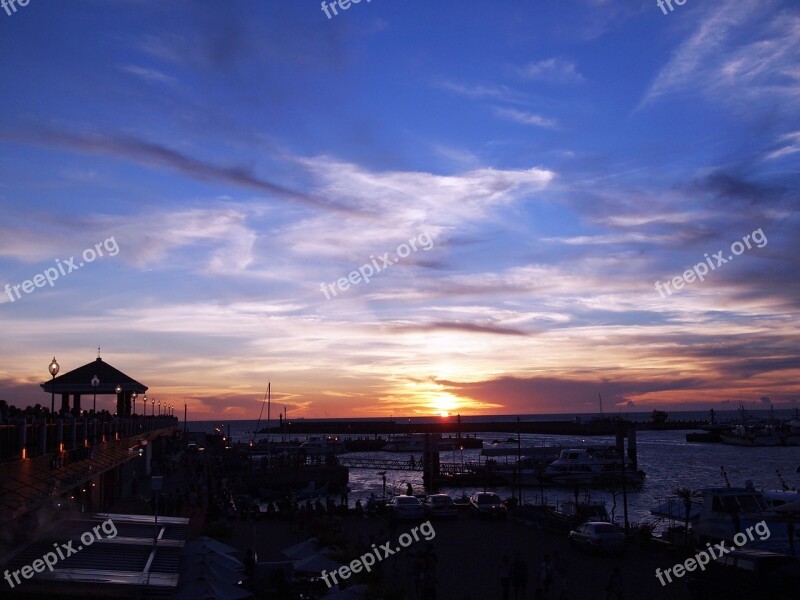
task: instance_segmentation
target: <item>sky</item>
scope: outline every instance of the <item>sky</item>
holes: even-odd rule
[[[798,167],[800,163],[800,5],[790,0],[689,0],[671,11],[652,0],[363,1],[334,11],[315,0],[32,0],[0,20],[0,398],[18,406],[49,402],[40,386],[54,355],[65,373],[95,359],[99,346],[103,359],[149,387],[148,397],[189,409],[190,419],[257,419],[269,381],[277,411],[308,418],[597,412],[600,395],[607,412],[753,407],[799,407]],[[101,397],[97,407],[113,410],[113,397]]]

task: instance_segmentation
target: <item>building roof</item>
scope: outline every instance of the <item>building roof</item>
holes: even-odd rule
[[[54,387],[55,393],[104,394],[115,394],[117,385],[121,386],[123,392],[145,393],[149,388],[99,358],[73,370],[41,384],[44,391],[48,393],[52,392]],[[96,375],[99,383],[96,389],[92,386],[92,381]]]
[[[157,527],[152,516],[101,513],[67,517],[13,556],[3,567],[12,571],[19,569],[70,541],[75,552],[70,556],[68,550],[63,560],[58,560],[54,569],[35,574],[15,589],[21,593],[58,597],[90,594],[111,597],[170,598],[177,588],[179,558],[187,536],[189,519],[159,516]],[[99,528],[104,521],[110,527]]]

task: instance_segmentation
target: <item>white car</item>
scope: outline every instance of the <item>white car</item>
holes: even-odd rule
[[[458,514],[458,509],[451,497],[446,494],[434,494],[426,497],[424,504],[425,511],[428,516],[436,518],[455,518]]]
[[[424,507],[415,496],[395,496],[386,504],[387,514],[390,519],[422,519],[424,516]]]
[[[582,547],[588,550],[595,550],[607,552],[624,552],[626,539],[623,531],[617,525],[607,522],[587,522],[577,528],[569,533],[569,540],[572,545]]]

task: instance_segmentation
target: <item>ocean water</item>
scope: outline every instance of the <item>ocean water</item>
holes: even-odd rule
[[[637,436],[638,467],[647,473],[643,487],[628,492],[629,520],[633,523],[654,520],[649,511],[674,493],[677,487],[696,489],[725,486],[721,468],[725,470],[732,486],[744,486],[746,481],[751,481],[757,489],[772,490],[781,488],[778,471],[791,488],[800,490],[800,475],[796,472],[800,464],[800,447],[751,448],[713,444],[686,443],[684,431],[638,431]],[[382,478],[374,470],[350,469],[349,502],[353,505],[357,498],[365,499],[372,491],[380,497],[383,489]],[[587,437],[522,434],[521,439],[522,446],[559,445],[613,445],[614,439],[610,436]],[[406,483],[411,483],[415,492],[423,492],[421,471],[387,471],[386,494],[405,493]],[[460,451],[443,451],[440,457],[443,462],[453,462],[485,460],[478,449]],[[245,441],[251,438],[256,423],[252,421],[232,421],[230,425],[230,434],[234,441]],[[544,488],[545,499],[552,504],[574,499],[574,492],[568,489]],[[366,453],[351,453],[346,456],[363,456],[401,460],[409,458],[406,453],[370,452]],[[591,500],[604,500],[610,513],[614,499],[610,492],[591,490]],[[189,430],[210,432],[218,422],[189,422]],[[524,488],[523,501],[538,502],[541,498],[539,489]],[[464,493],[469,495],[484,488],[443,489],[455,498]],[[488,444],[494,439],[504,440],[509,434],[477,433]],[[622,494],[617,493],[616,521],[622,521]],[[503,497],[510,497],[514,492],[510,487],[493,489]],[[684,418],[700,419],[706,413],[686,413],[692,415]],[[282,436],[272,433],[272,440],[279,441]],[[415,453],[415,460],[421,460],[421,454]]]

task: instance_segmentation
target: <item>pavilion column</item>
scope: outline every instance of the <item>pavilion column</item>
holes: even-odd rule
[[[39,451],[41,455],[46,454],[47,450],[47,424],[45,419],[41,419],[38,423],[39,435]]]
[[[25,453],[25,449],[27,444],[27,419],[23,418],[21,419],[17,419],[16,422],[18,433],[18,449],[22,457]]]
[[[56,419],[55,444],[55,450],[59,451],[64,440],[64,424],[63,419],[60,417]]]
[[[124,397],[122,393],[117,394],[116,411],[118,416],[120,417],[124,416],[124,407],[125,409],[124,401]]]
[[[69,403],[69,393],[62,393],[62,402],[61,411],[64,412],[69,412],[70,408]]]
[[[69,448],[74,450],[77,446],[77,423],[75,417],[70,415],[69,420],[69,429],[70,433]]]
[[[73,411],[77,418],[81,413],[81,394],[77,393],[73,393]]]
[[[131,416],[131,408],[132,392],[128,391],[129,392],[124,392],[124,399],[125,413],[124,411],[125,416]]]

